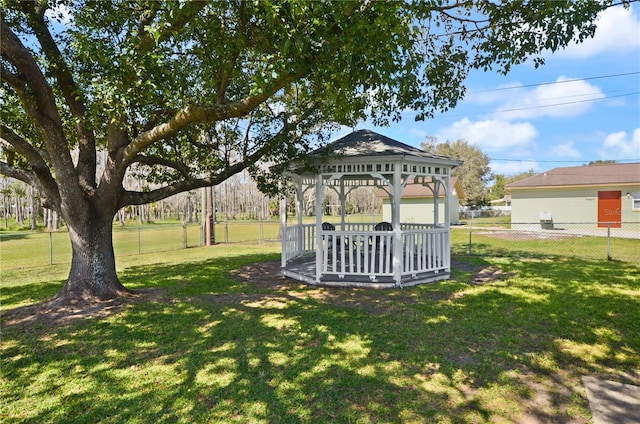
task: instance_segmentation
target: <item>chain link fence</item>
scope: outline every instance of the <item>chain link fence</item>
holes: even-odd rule
[[[615,260],[640,263],[640,223],[554,223],[552,227],[544,226],[540,223],[508,224],[483,223],[470,221],[465,225],[451,227],[451,244],[453,253],[465,255],[499,254],[522,257],[541,256],[579,257],[597,260]],[[0,233],[0,270],[5,270],[67,263],[71,262],[71,247],[67,231],[53,232],[32,232]],[[123,256],[175,250],[204,245],[204,232],[199,224],[154,224],[141,226],[113,227],[113,243],[116,256]],[[257,244],[280,243],[280,224],[274,221],[230,221],[215,223],[215,243],[248,243]]]
[[[545,256],[578,257],[597,260],[618,260],[628,262],[640,262],[640,222],[606,223],[547,223],[543,222],[531,223],[503,224],[481,223],[470,221],[465,225],[452,227],[452,247],[454,253],[470,255],[483,255],[488,245],[510,256]]]
[[[71,246],[68,233],[63,230],[52,232],[36,232],[26,231],[10,233],[0,233],[0,270],[35,267],[48,265],[70,263],[71,259]],[[201,224],[156,224],[137,226],[113,227],[113,245],[116,256],[124,256],[162,252],[200,246],[204,245],[204,234]],[[257,244],[278,242],[279,222],[270,221],[258,222],[248,221],[240,222],[219,222],[215,224],[215,243],[252,243]]]

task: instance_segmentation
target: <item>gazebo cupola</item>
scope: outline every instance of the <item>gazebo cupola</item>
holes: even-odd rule
[[[287,223],[285,201],[281,203],[282,249],[282,270],[284,275],[310,284],[346,286],[399,287],[446,279],[450,277],[450,230],[448,197],[450,192],[451,170],[462,162],[451,158],[434,155],[368,130],[358,130],[309,154],[306,166],[294,163],[285,175],[295,187],[297,223]],[[352,189],[363,186],[374,186],[388,192],[391,205],[391,222],[349,223],[345,221],[345,199]],[[400,223],[400,209],[403,189],[408,184],[421,184],[432,190],[434,206],[421,223]],[[323,198],[326,190],[335,190],[340,200],[340,223],[335,225],[323,222]],[[304,193],[315,188],[315,224],[302,224],[302,206]],[[444,205],[444,213],[439,213],[440,204]],[[445,193],[442,199],[438,193]]]

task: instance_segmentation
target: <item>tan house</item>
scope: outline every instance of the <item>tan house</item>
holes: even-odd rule
[[[400,221],[404,223],[414,223],[427,222],[437,224],[433,222],[435,204],[434,199],[433,184],[416,184],[411,179],[404,188],[402,195],[402,203],[400,207]],[[451,176],[451,189],[449,195],[449,204],[450,224],[455,225],[459,224],[459,219],[460,199],[464,199],[463,192],[458,177]],[[388,194],[384,191],[380,190],[377,195],[383,199],[383,221],[390,221],[391,213],[391,205]],[[438,214],[440,222],[444,222],[445,207],[444,202],[445,197],[444,186],[440,184],[438,196],[440,200]]]
[[[625,228],[631,230],[640,230],[640,162],[627,164],[607,164],[556,168],[524,179],[508,185],[504,187],[511,192],[512,208],[511,222],[513,228],[528,228],[535,224],[539,228],[553,228],[553,223],[584,224],[592,224],[594,228]]]

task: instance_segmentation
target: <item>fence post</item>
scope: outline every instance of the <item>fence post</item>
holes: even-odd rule
[[[139,226],[137,228],[138,247],[138,254],[141,254],[141,236],[140,232],[141,230]]]
[[[186,223],[183,222],[182,224],[183,234],[183,248],[186,249],[187,247],[187,228]]]
[[[611,233],[610,235],[611,227],[611,223],[608,223],[607,226],[607,260],[612,260],[611,253]]]
[[[52,233],[50,230],[49,235],[49,245],[50,261],[50,265],[53,265],[53,248],[52,237]]]
[[[469,237],[469,241],[468,254],[471,255],[472,253],[472,236],[473,220],[473,216],[472,214],[472,219],[470,223]]]
[[[228,240],[228,221],[225,221],[225,243],[229,244],[227,243],[229,242]]]

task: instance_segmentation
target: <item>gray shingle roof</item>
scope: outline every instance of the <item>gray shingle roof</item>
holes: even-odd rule
[[[327,145],[312,152],[309,156],[321,155],[325,155],[329,152],[345,158],[380,156],[403,156],[446,161],[452,161],[454,165],[460,164],[461,162],[449,157],[434,155],[414,147],[366,129],[362,129],[351,133]]]
[[[626,184],[640,184],[640,163],[631,163],[627,164],[610,164],[555,168],[540,174],[535,175],[508,185],[504,188],[511,189],[542,187],[567,186],[605,185]]]

